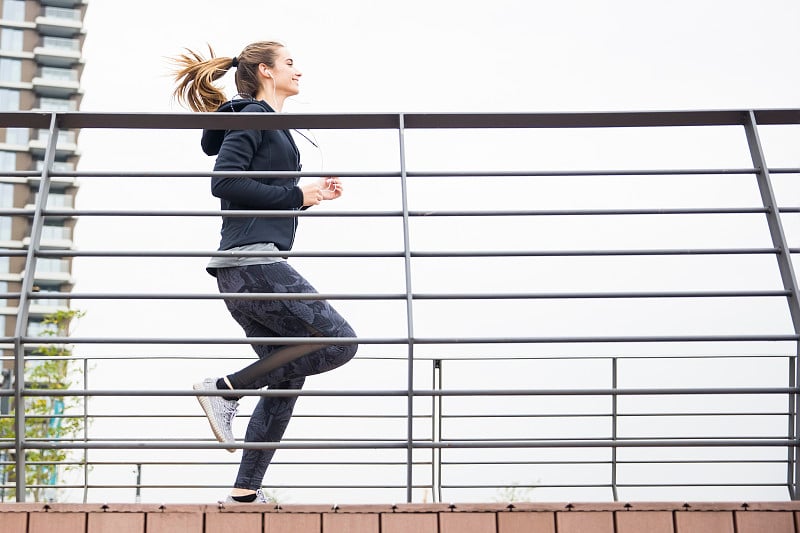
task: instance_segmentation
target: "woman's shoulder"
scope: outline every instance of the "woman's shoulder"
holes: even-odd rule
[[[249,99],[239,99],[237,100],[230,100],[219,107],[218,112],[271,112],[272,110],[267,103],[259,100]]]
[[[250,101],[238,111],[242,112],[270,112],[272,111],[266,103],[256,100],[252,100],[254,101]]]

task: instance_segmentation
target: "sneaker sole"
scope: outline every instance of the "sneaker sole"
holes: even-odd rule
[[[226,439],[221,430],[215,423],[210,401],[209,396],[197,396],[197,399],[201,406],[205,414],[212,432],[218,441],[222,443],[228,443],[233,442]],[[204,390],[200,384],[195,384],[192,388],[196,391],[200,391]],[[236,449],[227,448],[227,452],[234,453]]]

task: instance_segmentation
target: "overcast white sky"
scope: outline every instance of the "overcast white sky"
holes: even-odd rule
[[[83,112],[160,112],[181,110],[171,101],[172,82],[166,57],[210,44],[219,55],[233,56],[252,40],[276,39],[286,43],[303,73],[301,94],[286,105],[286,112],[506,112],[770,108],[799,107],[800,4],[791,1],[683,0],[668,2],[572,0],[549,2],[498,0],[492,2],[411,0],[395,4],[361,1],[141,1],[124,5],[94,0],[87,11]],[[687,132],[501,132],[485,151],[473,150],[486,136],[473,132],[408,133],[409,164],[415,169],[626,168],[748,167],[743,132],[733,128]],[[788,332],[785,305],[757,301],[746,320],[738,307],[698,302],[689,312],[674,302],[652,302],[610,309],[597,302],[483,303],[454,308],[435,303],[417,304],[417,335],[523,336],[646,333],[736,333],[745,321],[760,333]],[[776,288],[774,261],[742,258],[734,265],[707,257],[681,261],[653,262],[600,261],[596,263],[521,260],[501,266],[504,275],[489,279],[492,262],[418,262],[414,289],[423,292],[469,291]],[[413,208],[537,207],[546,208],[719,205],[756,206],[758,199],[751,177],[690,177],[668,181],[623,179],[601,184],[592,179],[468,181],[412,184]],[[589,228],[581,221],[548,220],[499,222],[438,220],[418,223],[415,244],[419,249],[534,248],[764,246],[765,228],[753,219],[704,221],[706,230],[643,218],[633,232],[624,220],[599,220]],[[89,302],[73,302],[87,312],[75,335],[90,337],[240,337],[240,331],[220,302]],[[84,130],[80,136],[81,170],[207,170],[214,163],[200,152],[198,131],[120,132]],[[204,260],[76,259],[76,292],[216,292],[215,283],[203,270]],[[79,250],[161,249],[214,250],[217,244],[217,219],[81,219],[74,236]],[[206,180],[118,180],[85,178],[77,200],[78,208],[217,209]],[[319,132],[324,155],[302,143],[307,170],[389,170],[398,168],[396,133]],[[396,250],[402,243],[395,221],[303,219],[295,249]],[[400,262],[326,261],[296,261],[321,292],[398,292],[404,289]],[[191,362],[192,368],[143,363],[115,366],[97,363],[91,388],[182,388],[203,377],[230,371],[237,362]],[[402,303],[337,303],[362,337],[406,335]],[[345,199],[322,209],[398,209],[397,184],[351,178]],[[317,388],[404,388],[405,370],[362,383],[369,362],[308,381]],[[763,132],[774,166],[800,166],[796,127]],[[530,370],[510,368],[489,377],[481,368],[469,370],[459,387],[531,387]],[[221,346],[119,347],[80,346],[80,353],[103,355],[123,353],[220,354]],[[798,189],[787,177],[775,185],[786,204],[796,205]],[[481,355],[486,348],[443,347],[422,354]],[[593,370],[583,370],[562,385],[610,386],[592,379]],[[297,438],[316,438],[319,429],[297,420],[290,429]],[[152,498],[195,501],[213,493],[182,494],[150,492]],[[525,478],[497,482],[548,483],[557,478],[536,471]],[[193,398],[171,402],[173,411],[194,413]],[[309,492],[292,499],[329,501],[327,495]],[[93,426],[100,436],[119,435],[99,421]],[[796,218],[786,221],[796,246],[799,232]],[[359,355],[402,351],[366,346]],[[248,347],[234,346],[225,354],[249,357]],[[198,437],[202,421],[194,421],[184,435]],[[554,370],[541,384],[553,386],[562,374]],[[593,353],[613,354],[619,347],[592,347]],[[234,473],[231,466],[219,472],[221,485]],[[178,427],[152,423],[141,432]],[[470,428],[452,435],[470,437]],[[221,460],[214,451],[201,457]],[[552,354],[570,351],[550,346]]]

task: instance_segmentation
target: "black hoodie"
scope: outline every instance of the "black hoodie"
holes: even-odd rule
[[[212,194],[221,199],[221,210],[294,210],[302,208],[303,194],[297,184],[299,177],[258,178],[237,176],[240,171],[286,171],[299,172],[301,168],[299,152],[288,130],[204,130],[201,143],[204,153],[217,156],[213,171],[230,171],[232,177],[213,177],[211,181]],[[273,242],[279,250],[291,250],[297,225],[297,217],[223,217],[219,251],[249,244]],[[254,100],[233,100],[221,105],[217,112],[275,112],[266,102]]]

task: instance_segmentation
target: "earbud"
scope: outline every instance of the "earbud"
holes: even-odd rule
[[[272,75],[270,71],[267,71],[267,76],[271,78],[272,78]]]

